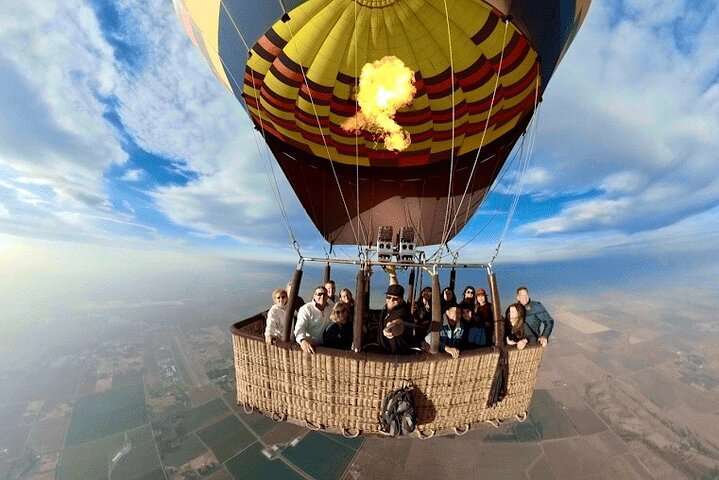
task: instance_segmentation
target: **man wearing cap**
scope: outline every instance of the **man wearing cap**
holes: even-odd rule
[[[554,325],[554,320],[544,307],[540,302],[531,300],[529,294],[527,287],[521,286],[516,290],[518,302],[524,306],[526,313],[524,327],[526,338],[533,344],[539,343],[542,347],[546,347],[548,339],[552,332]]]
[[[381,314],[381,321],[378,342],[387,353],[398,354],[408,353],[409,349],[409,343],[407,337],[411,329],[405,329],[405,323],[413,324],[413,319],[409,307],[403,298],[404,294],[404,288],[397,283],[390,282],[385,294],[385,306]]]

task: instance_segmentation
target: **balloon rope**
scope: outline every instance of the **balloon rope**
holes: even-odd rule
[[[451,89],[451,142],[450,165],[447,200],[445,215],[442,233],[443,244],[444,239],[448,234],[451,198],[453,181],[455,153],[455,83],[454,68],[451,30],[447,2],[448,1],[444,0],[444,6],[448,38],[448,45],[450,61]]]
[[[225,5],[223,0],[220,0],[220,4],[227,15],[229,17],[234,28],[248,52],[252,51],[249,46],[241,32],[233,17]],[[218,58],[222,58],[218,54]]]
[[[297,62],[302,74],[304,84],[306,87],[317,123],[320,133],[336,184],[348,219],[348,223],[351,229],[357,246],[358,253],[361,257],[362,252],[358,235],[354,227],[346,200],[344,196],[329,148],[322,127],[317,110],[307,78],[304,67],[301,62]],[[293,43],[294,37],[294,33],[291,24],[291,20],[287,20],[286,24],[290,33],[291,39],[289,43]],[[295,53],[297,53],[297,47],[295,47]]]
[[[294,245],[299,245],[291,229],[289,219],[286,208],[282,199],[281,191],[279,185],[272,161],[269,155],[264,155],[265,159],[271,173],[272,182],[271,187],[273,183],[281,213],[285,221],[289,228],[291,239]],[[266,133],[264,128],[264,124],[262,116],[262,109],[260,100],[258,94],[258,90],[255,81],[254,70],[250,68],[255,100],[257,105],[258,114],[261,130],[262,137],[266,140]],[[259,154],[260,148],[255,135],[253,134]],[[247,109],[246,102],[245,105]]]
[[[499,63],[495,83],[487,117],[482,135],[472,168],[468,177],[468,180],[459,204],[455,213],[454,219],[447,229],[440,246],[440,249],[446,245],[449,239],[449,235],[454,227],[463,203],[465,199],[481,153],[483,147],[492,113],[501,75],[506,44],[507,33],[509,24],[509,19],[504,20],[505,25]]]
[[[369,239],[366,231],[361,221],[360,210],[360,198],[359,175],[359,130],[355,128],[355,161],[356,199],[357,221],[357,228],[362,234],[365,246],[369,245]],[[355,96],[359,89],[358,82],[359,78],[358,65],[357,23],[357,2],[353,0],[354,16],[353,43],[354,43],[354,60]],[[355,119],[357,116],[359,107],[355,98]]]
[[[523,159],[526,135],[523,133],[519,148],[515,151],[511,158],[506,162],[505,167],[498,178],[494,181],[494,185],[497,185],[501,183],[504,177],[511,168],[517,158]],[[497,211],[492,214],[490,218],[470,239],[466,241],[455,250],[457,254],[468,245],[474,241],[494,220],[501,212]],[[483,199],[483,203],[493,191],[491,187]]]
[[[522,193],[527,170],[529,165],[535,144],[539,121],[539,112],[537,109],[539,94],[539,73],[536,82],[534,109],[535,113],[533,120],[533,126],[529,144],[528,152],[523,163],[520,163],[520,168],[519,177],[517,180],[517,187],[514,198],[507,217],[503,230],[496,247],[495,252],[490,262],[491,265],[498,256],[503,241],[506,235]]]
[[[254,132],[252,135],[258,152],[258,156],[266,161],[271,177],[266,169],[265,172],[267,179],[289,236],[291,245],[295,250],[300,258],[302,257],[299,243],[293,231],[281,193],[272,162],[269,156],[263,154]],[[254,70],[250,68],[254,93],[262,136],[266,138],[262,116],[262,109],[260,101],[258,97],[254,74]],[[224,61],[217,51],[212,49],[222,64],[224,69],[229,75],[230,79],[238,92],[242,92],[243,88],[237,81],[230,68],[228,68]],[[243,36],[237,25],[221,0],[221,5],[229,17],[239,37],[244,45],[247,46]],[[244,95],[240,95],[240,100],[244,105],[247,113],[251,120],[250,110],[244,97]],[[252,52],[248,48],[248,53]]]

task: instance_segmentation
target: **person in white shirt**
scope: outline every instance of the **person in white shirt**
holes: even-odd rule
[[[272,292],[273,305],[269,310],[267,316],[266,326],[264,334],[266,343],[271,344],[274,339],[282,338],[285,325],[285,312],[288,300],[288,296],[286,290],[278,288]]]
[[[294,332],[296,340],[304,352],[309,353],[314,353],[314,346],[322,344],[323,334],[327,326],[331,323],[330,316],[332,308],[328,308],[328,299],[327,292],[324,286],[319,286],[314,289],[313,299],[301,307],[298,313]]]

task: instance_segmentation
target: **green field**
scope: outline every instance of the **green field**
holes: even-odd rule
[[[573,424],[558,402],[551,396],[547,390],[536,390],[532,402],[529,413],[529,420],[534,426],[540,439],[544,440],[549,439],[555,439],[573,436],[578,434]]]
[[[63,451],[57,475],[58,480],[107,480],[110,461],[125,443],[125,433],[119,433],[98,440],[67,448]],[[157,455],[150,427],[146,425],[127,433],[127,439],[131,446],[130,452],[118,461],[112,471],[112,479],[121,480],[160,480],[164,478]]]
[[[113,375],[112,380],[113,387],[132,385],[139,385],[143,383],[143,376],[142,371],[138,370],[134,370],[122,373],[117,373]]]
[[[284,480],[293,480],[302,478],[285,464],[279,460],[269,461],[261,452],[261,444],[255,443],[242,452],[231,459],[226,463],[226,467],[235,479],[261,479]]]
[[[78,398],[73,411],[72,420],[67,436],[66,445],[70,446],[98,439],[120,432],[126,431],[144,424],[146,419],[144,388],[142,384],[116,387],[106,392]]]
[[[340,478],[345,469],[356,453],[356,449],[361,446],[361,440],[355,440],[350,443],[346,442],[344,438],[313,432],[308,435],[295,447],[286,450],[285,455],[290,461],[313,477],[319,480]]]
[[[193,459],[207,452],[206,448],[193,432],[183,439],[182,443],[177,447],[173,449],[161,452],[164,465],[170,466],[179,467]]]
[[[228,417],[198,432],[198,435],[213,452],[220,463],[224,462],[256,440],[234,415]]]
[[[532,420],[528,418],[524,423],[516,423],[506,426],[502,426],[503,431],[495,433],[488,433],[484,440],[488,442],[531,442],[541,440],[537,427],[533,424]]]
[[[208,425],[230,413],[224,402],[220,399],[215,399],[203,405],[193,408],[181,413],[183,426],[186,431],[190,432]]]
[[[223,396],[229,404],[233,406],[234,411],[257,435],[261,436],[276,427],[277,423],[266,416],[257,412],[249,414],[245,413],[242,407],[235,405],[235,393],[230,393]]]

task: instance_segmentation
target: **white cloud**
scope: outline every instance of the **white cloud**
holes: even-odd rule
[[[675,258],[689,257],[703,259],[716,257],[716,246],[719,242],[719,207],[715,207],[707,211],[687,217],[671,225],[655,229],[632,232],[626,232],[615,229],[596,229],[589,231],[575,231],[553,235],[535,236],[514,232],[503,242],[497,262],[502,263],[537,263],[614,255],[626,255],[646,258],[668,256]],[[465,247],[461,252],[464,259],[482,262],[491,259],[496,247],[497,238],[486,235]],[[562,225],[554,224],[561,219],[551,218],[544,221],[543,228],[555,232],[562,230]],[[460,237],[449,245],[455,249],[464,243]],[[586,216],[607,216],[602,212],[598,213],[585,211]],[[599,204],[596,209],[601,210]]]
[[[245,238],[270,232],[275,236],[283,232],[260,166],[248,118],[237,101],[217,83],[201,56],[183,34],[170,3],[163,0],[142,1],[125,0],[115,3],[121,23],[117,32],[103,32],[94,11],[86,1],[72,0],[65,2],[33,1],[0,6],[0,41],[4,47],[0,55],[0,99],[4,113],[0,122],[0,170],[6,180],[0,187],[0,199],[19,216],[0,222],[0,232],[43,237],[105,237],[138,233],[137,225],[125,213],[113,211],[103,175],[111,165],[123,164],[128,159],[114,126],[105,116],[109,107],[101,99],[112,99],[125,130],[144,150],[176,162],[167,167],[192,179],[186,186],[160,187],[153,194],[161,213],[179,224],[210,236],[223,235]],[[133,42],[139,56],[127,65],[118,59],[122,55],[109,43],[108,37]],[[147,173],[140,169],[128,169],[120,180],[137,183]],[[123,233],[116,228],[124,222],[131,228]],[[125,212],[135,213],[123,203]]]
[[[259,145],[248,117],[237,100],[217,82],[200,53],[184,35],[169,2],[157,0],[151,2],[127,0],[122,4],[133,20],[134,27],[144,39],[145,64],[128,82],[119,86],[117,94],[121,100],[119,111],[122,122],[135,141],[145,150],[177,160],[187,169],[199,173],[199,177],[191,180],[185,185],[160,186],[152,194],[158,209],[174,222],[208,237],[228,236],[242,241],[261,238],[286,244],[286,237],[265,171],[269,153],[264,145]],[[275,164],[285,202],[293,215],[308,225],[286,183]]]
[[[238,102],[216,82],[201,55],[184,36],[167,0],[120,0],[115,3],[123,20],[121,37],[136,40],[141,55],[132,66],[124,65],[100,28],[94,10],[84,1],[51,2],[35,1],[0,4],[0,71],[0,100],[4,110],[0,124],[0,202],[11,215],[0,215],[0,232],[43,237],[111,239],[133,234],[157,239],[157,231],[138,225],[132,206],[123,201],[118,212],[111,205],[103,175],[110,167],[126,163],[127,156],[100,98],[112,98],[128,134],[143,149],[176,162],[167,168],[191,174],[186,185],[160,186],[150,193],[156,209],[200,238],[227,236],[246,242],[261,238],[286,244],[286,235],[265,174],[265,159],[257,151],[250,122]],[[513,232],[515,243],[524,235],[572,233],[560,239],[580,253],[678,225],[719,203],[719,180],[715,173],[719,138],[719,87],[716,83],[719,60],[715,34],[719,28],[718,3],[658,0],[627,0],[621,4],[624,17],[618,17],[609,2],[594,2],[587,23],[546,91],[535,159],[525,178],[523,187],[538,201],[569,194],[600,192],[567,202],[558,214],[537,220]],[[318,238],[275,164],[293,226],[308,238]],[[529,239],[526,244],[552,249],[553,239]],[[142,170],[127,170],[124,181],[139,181]],[[505,178],[506,194],[516,178]]]
[[[113,127],[102,118],[107,109],[98,98],[111,95],[121,74],[117,69],[112,50],[104,39],[93,10],[84,1],[72,0],[58,3],[36,1],[0,4],[0,42],[3,46],[0,56],[0,102],[3,106],[3,114],[0,119],[0,169],[5,180],[0,187],[14,215],[0,222],[0,230],[24,235],[39,236],[67,233],[71,235],[101,231],[92,214],[113,215],[103,184],[103,173],[110,165],[124,163],[127,157],[117,139]],[[83,218],[87,223],[74,221],[67,224],[67,218]]]
[[[523,231],[538,234],[609,228],[629,231],[662,227],[719,204],[719,184],[716,180],[716,153],[719,149],[719,105],[716,81],[719,70],[719,51],[716,47],[716,33],[719,28],[719,2],[696,2],[644,0],[620,2],[594,2],[587,21],[546,92],[534,166],[553,173],[542,183],[528,186],[532,194],[546,197],[569,193],[599,191],[599,196],[568,203],[556,216],[527,225]],[[625,16],[618,19],[614,8],[620,4]]]
[[[145,174],[144,170],[140,169],[130,169],[125,172],[121,178],[121,180],[129,182],[137,182],[145,178]]]

